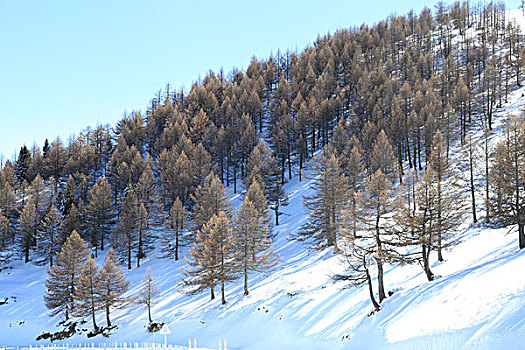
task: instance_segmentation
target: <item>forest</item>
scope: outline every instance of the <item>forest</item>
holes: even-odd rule
[[[17,259],[49,267],[44,300],[54,316],[91,318],[95,331],[112,328],[109,311],[135,301],[150,307],[157,290],[150,270],[138,297],[125,296],[129,286],[123,271],[135,268],[154,250],[161,251],[166,260],[187,260],[178,288],[184,293],[220,293],[221,303],[226,304],[225,290],[229,284],[242,283],[245,296],[250,294],[250,278],[256,273],[271,273],[280,261],[271,244],[289,195],[283,186],[293,178],[311,180],[313,194],[302,196],[308,215],[306,223],[288,238],[302,242],[303,250],[330,249],[347,264],[347,272],[333,276],[333,280],[366,287],[375,313],[388,295],[383,276],[385,265],[419,264],[430,282],[434,279],[429,256],[442,260],[456,241],[457,226],[465,220],[488,227],[518,226],[517,246],[525,248],[525,120],[523,115],[510,116],[500,141],[492,151],[487,140],[493,131],[493,117],[512,91],[522,86],[525,49],[522,28],[506,18],[504,2],[474,3],[463,1],[401,16],[394,15],[373,25],[363,25],[320,36],[303,50],[280,52],[267,58],[253,58],[246,70],[210,72],[187,92],[174,90],[169,83],[154,96],[145,112],[125,114],[117,124],[90,126],[65,142],[58,138],[41,146],[21,147],[17,158],[3,162],[0,173],[0,269]],[[95,314],[101,311],[106,315],[106,328],[96,325]],[[239,193],[243,198],[241,206],[235,209],[229,196]],[[482,132],[485,142],[472,143],[472,133]],[[101,253],[107,257],[100,269],[94,261]],[[461,155],[450,152],[454,144],[460,144]]]

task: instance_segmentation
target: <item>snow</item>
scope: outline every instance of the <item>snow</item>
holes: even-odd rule
[[[289,234],[295,232],[306,220],[306,213],[301,204],[301,195],[312,193],[308,181],[299,182],[297,174],[285,187],[290,196],[290,204],[282,208],[281,225],[276,228],[277,234],[273,247],[281,260],[275,272],[250,276],[250,296],[244,296],[241,281],[227,285],[227,305],[221,305],[220,298],[210,301],[208,293],[191,296],[181,293],[178,287],[184,260],[177,262],[161,258],[155,253],[143,262],[141,267],[130,270],[127,274],[132,286],[130,293],[135,294],[149,265],[162,292],[152,310],[154,320],[167,322],[172,332],[167,338],[169,343],[183,345],[188,343],[188,338],[196,338],[200,347],[217,348],[219,339],[227,339],[230,349],[430,349],[524,349],[525,332],[525,251],[517,248],[516,233],[508,228],[493,229],[470,225],[468,217],[457,236],[458,244],[444,255],[445,261],[440,264],[433,255],[432,268],[437,277],[435,281],[428,282],[420,266],[385,266],[386,289],[394,294],[383,302],[381,311],[369,317],[372,310],[366,287],[346,288],[344,284],[332,282],[331,275],[344,272],[344,264],[330,250],[310,251],[303,244],[289,240]],[[36,336],[45,331],[55,331],[60,317],[50,317],[42,299],[47,268],[16,261],[12,269],[0,271],[0,301],[9,298],[8,303],[0,306],[0,346],[37,345]],[[84,334],[71,337],[64,343],[163,342],[163,335],[146,333],[147,313],[143,307],[134,305],[125,309],[112,311],[112,321],[119,326],[109,339],[99,336],[88,340]],[[491,148],[495,145],[507,114],[518,114],[524,102],[525,87],[510,93],[509,101],[494,117],[494,131],[490,136]],[[514,18],[525,28],[525,20],[520,10],[510,10],[507,17]],[[480,145],[483,141],[483,134],[479,130],[472,139]],[[231,194],[234,204],[239,205],[242,196]],[[104,314],[100,313],[96,323],[105,324]],[[458,150],[453,148],[452,157],[460,157]],[[96,262],[103,263],[103,253]],[[91,326],[89,319],[86,328]]]

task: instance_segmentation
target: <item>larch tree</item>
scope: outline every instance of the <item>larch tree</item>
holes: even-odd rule
[[[148,219],[149,215],[144,203],[140,203],[138,208],[137,219],[138,240],[137,255],[137,267],[140,267],[140,260],[146,257],[146,252],[150,247],[151,241],[151,237],[148,231],[149,223]]]
[[[144,277],[141,289],[140,289],[138,297],[137,302],[146,306],[148,313],[148,317],[149,323],[153,323],[151,310],[152,306],[155,302],[156,297],[161,293],[157,286],[153,277],[150,265],[148,267]]]
[[[245,196],[245,200],[249,200],[253,204],[257,210],[257,214],[262,217],[265,221],[265,223],[269,223],[270,218],[268,214],[269,208],[264,192],[258,180],[254,180],[247,190]],[[270,231],[272,229],[269,227]]]
[[[378,283],[379,303],[383,301],[386,296],[384,286],[384,270],[383,265],[388,261],[390,253],[385,241],[389,231],[386,227],[383,219],[384,215],[392,209],[391,204],[391,189],[392,185],[387,176],[379,168],[372,177],[365,188],[365,190],[360,193],[359,202],[362,207],[363,213],[363,223],[364,227],[362,239],[367,243],[362,245],[368,249],[373,249],[373,256],[377,267],[378,275],[377,279]]]
[[[523,146],[525,141],[525,124],[521,118],[513,116],[505,127],[504,139],[497,144],[495,149],[492,170],[494,182],[493,184],[495,195],[494,206],[498,219],[505,224],[516,224],[518,227],[518,240],[520,249],[525,248],[525,188],[523,180],[525,176],[525,147]]]
[[[170,209],[169,214],[164,223],[165,229],[160,237],[161,245],[161,249],[168,257],[174,257],[176,261],[179,259],[179,255],[180,247],[185,243],[182,239],[182,234],[185,227],[185,219],[186,215],[183,205],[178,196]]]
[[[99,278],[100,291],[98,297],[98,302],[102,309],[105,311],[107,327],[111,327],[110,312],[112,308],[116,309],[121,308],[130,302],[131,298],[124,295],[128,290],[129,286],[129,280],[126,279],[123,271],[119,266],[120,264],[114,251],[111,247],[107,253],[103,266],[100,271]]]
[[[375,297],[373,287],[370,269],[375,265],[374,253],[375,249],[373,244],[370,246],[370,241],[360,238],[355,239],[352,230],[343,230],[343,234],[344,239],[340,246],[340,257],[347,267],[347,273],[336,274],[332,277],[336,281],[343,281],[353,286],[359,286],[366,284],[368,288],[369,297],[373,306],[376,311],[380,310],[380,306]]]
[[[38,243],[36,249],[39,254],[42,258],[43,262],[49,262],[50,266],[52,266],[54,256],[60,251],[62,244],[60,241],[60,229],[62,218],[55,206],[51,206],[46,216],[44,217],[43,222],[37,233],[37,241]]]
[[[221,288],[222,303],[226,304],[225,293],[225,282],[236,280],[235,271],[235,267],[232,261],[235,246],[232,238],[231,229],[231,223],[229,217],[222,211],[217,215],[213,215],[209,222],[203,225],[202,229],[197,232],[196,240],[192,248],[189,253],[189,258],[185,257],[188,263],[188,267],[183,267],[182,272],[186,278],[182,278],[181,285],[187,289],[185,293],[194,294],[210,288],[211,299],[215,299],[215,287],[220,284]]]
[[[48,268],[48,276],[45,281],[46,291],[44,298],[46,307],[51,310],[52,315],[64,313],[66,321],[75,313],[75,295],[82,270],[90,256],[90,250],[87,243],[83,240],[77,232],[73,231],[66,241],[61,251],[57,256],[55,262],[52,267]]]
[[[342,171],[340,164],[331,147],[325,146],[322,152],[314,158],[313,167],[314,174],[310,176],[312,180],[311,184],[314,194],[310,196],[303,196],[303,204],[306,208],[308,213],[308,221],[301,228],[297,236],[298,240],[307,240],[311,242],[313,248],[318,248],[333,247],[335,253],[338,251],[338,237],[342,221],[342,212],[345,207],[347,202],[346,197],[348,193],[348,182]]]
[[[105,239],[110,235],[114,220],[115,215],[114,210],[111,187],[105,177],[99,179],[88,192],[88,201],[85,208],[86,219],[88,224],[88,233],[90,238],[90,242],[95,249],[95,257],[97,256],[97,252],[99,245],[101,250],[104,250]]]
[[[154,222],[158,217],[159,209],[159,201],[157,189],[155,182],[156,181],[151,162],[149,155],[146,161],[146,166],[140,177],[138,182],[135,188],[139,202],[144,204],[145,208],[148,213],[148,222]]]
[[[347,212],[348,212],[347,219],[347,225],[351,225],[353,234],[355,237],[357,234],[357,229],[360,216],[360,212],[357,199],[358,198],[358,194],[363,188],[365,181],[365,169],[361,149],[355,144],[347,156],[343,156],[344,160],[342,161],[344,165],[343,170],[347,178],[350,191],[349,192],[349,200]]]
[[[80,273],[76,287],[74,296],[77,303],[76,314],[80,316],[91,316],[94,330],[97,331],[98,327],[96,323],[96,311],[100,309],[100,305],[98,301],[98,298],[101,291],[101,287],[99,281],[99,267],[95,262],[92,254],[87,260]]]
[[[82,228],[80,213],[75,204],[72,204],[69,211],[62,221],[60,227],[59,244],[62,245],[73,231],[78,231]]]
[[[434,171],[435,179],[437,183],[436,189],[437,201],[436,212],[437,218],[437,240],[438,248],[437,246],[438,260],[443,262],[442,249],[442,228],[443,194],[444,179],[449,176],[449,166],[448,159],[446,155],[446,150],[443,146],[443,137],[440,131],[438,130],[435,135],[433,140],[432,149],[430,156],[430,164]]]
[[[249,273],[258,272],[266,272],[270,271],[276,266],[278,259],[274,256],[273,252],[270,248],[272,243],[269,237],[269,229],[265,213],[260,211],[254,203],[246,197],[235,217],[233,228],[233,232],[236,249],[235,248],[236,256],[235,260],[239,265],[238,269],[242,273],[244,280],[244,294],[249,295],[249,286],[248,281]]]
[[[138,207],[139,209],[137,198],[131,183],[126,191],[126,195],[123,202],[120,217],[114,232],[113,241],[113,245],[119,254],[127,263],[128,269],[131,269],[132,264],[131,264],[133,253],[137,250],[139,241],[137,226],[138,228]]]
[[[250,154],[246,168],[246,173],[243,180],[245,187],[247,190],[255,179],[261,184],[269,205],[274,210],[275,216],[275,223],[277,227],[279,224],[279,207],[288,205],[288,200],[287,195],[283,188],[284,184],[281,177],[281,173],[277,162],[273,156],[270,149],[262,139],[254,148]]]
[[[0,252],[2,252],[6,247],[10,232],[10,226],[9,219],[4,216],[0,210]]]
[[[196,231],[201,229],[203,225],[209,221],[213,215],[217,215],[221,212],[228,217],[231,217],[232,210],[231,205],[231,201],[227,195],[223,184],[217,176],[212,171],[206,178],[204,184],[198,187],[194,196],[192,196],[195,205],[191,214],[193,221],[193,230]]]
[[[38,216],[33,198],[31,197],[26,203],[23,209],[19,219],[18,242],[21,251],[24,257],[24,260],[26,263],[30,261],[30,252],[35,240],[40,220]]]
[[[375,174],[377,170],[381,170],[383,174],[385,174],[392,182],[396,176],[395,172],[396,168],[396,158],[393,151],[392,147],[384,130],[381,130],[374,142],[372,148],[370,156],[370,173],[371,175]]]

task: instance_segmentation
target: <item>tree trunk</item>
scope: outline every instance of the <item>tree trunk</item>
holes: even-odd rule
[[[225,283],[223,279],[221,282],[221,291],[222,301],[221,301],[223,305],[226,304],[225,293]]]
[[[379,224],[380,216],[378,210],[378,214],[376,218],[376,240],[378,256],[377,255],[376,261],[378,269],[378,282],[379,304],[387,297],[384,290],[383,271],[382,250],[382,244],[380,238],[379,228]]]
[[[149,323],[152,323],[151,309],[151,305],[148,304],[148,311]]]
[[[441,178],[441,174],[439,175],[438,186],[438,211],[437,215],[438,233],[437,231],[438,237],[438,245],[437,249],[438,255],[438,261],[442,262],[444,260],[442,254],[442,201]]]
[[[248,284],[248,272],[246,266],[244,269],[244,295],[249,295]]]
[[[109,314],[110,316],[109,308],[109,304],[106,303],[105,310],[106,308],[106,320],[108,329],[110,326],[111,328],[111,324]]]
[[[386,297],[384,289],[383,273],[384,275],[383,269],[383,265],[381,259],[379,259],[377,260],[378,272],[378,276],[379,296],[379,302],[381,303]]]
[[[376,311],[377,311],[381,308],[375,299],[374,295],[373,290],[371,279],[368,269],[365,266],[365,269],[367,280],[369,292],[369,295],[372,303]]]
[[[131,268],[131,245],[129,242],[128,247],[128,270],[132,269]]]
[[[521,249],[525,248],[525,224],[518,224],[518,232],[519,236],[520,248]]]
[[[215,299],[214,286],[213,284],[211,287],[211,300]]]
[[[430,253],[430,249],[427,249],[427,247],[424,243],[422,246],[422,253],[424,265],[423,267],[426,275],[429,282],[430,281],[434,280],[434,275],[430,269],[429,259]]]
[[[477,221],[476,209],[475,192],[474,178],[473,169],[473,162],[472,149],[470,149],[469,156],[469,160],[470,180],[470,185],[472,204],[472,208],[473,222],[476,223]],[[471,139],[470,142],[471,144]]]
[[[176,229],[176,234],[175,251],[175,260],[178,261],[179,257],[178,258],[179,242],[179,230],[178,223],[176,223],[177,228]]]
[[[98,327],[96,323],[95,314],[95,307],[92,302],[91,310],[92,314],[92,318],[93,326],[95,330],[98,330]],[[90,297],[93,299],[93,296]]]

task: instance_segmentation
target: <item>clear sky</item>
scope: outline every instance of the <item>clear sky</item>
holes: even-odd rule
[[[317,35],[364,23],[371,24],[393,13],[406,14],[412,7],[418,14],[425,5],[434,10],[435,0],[410,0],[404,1],[376,0],[303,0],[299,1],[271,0],[253,2],[244,0],[231,1],[125,0],[60,0],[0,0],[0,154],[9,159],[25,144],[29,147],[35,142],[41,147],[45,138],[54,139],[58,136],[64,139],[97,122],[114,124],[127,111],[145,109],[153,95],[168,82],[177,88],[184,87],[188,89],[194,81],[211,69],[216,71],[222,66],[227,73],[234,67],[246,68],[252,56],[264,58],[280,49],[301,49],[316,39]],[[507,0],[507,8],[517,8],[520,0]]]

